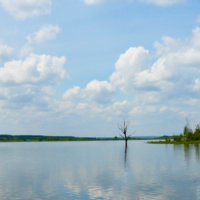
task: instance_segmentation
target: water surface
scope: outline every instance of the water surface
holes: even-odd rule
[[[178,199],[182,200],[187,199],[200,199],[200,145],[147,144],[145,141],[129,141],[127,150],[123,141],[87,141],[82,142],[37,142],[15,143],[0,143],[0,200],[12,200],[16,199],[23,200],[39,200],[82,199],[113,199],[117,200],[126,199],[171,199],[169,200]]]

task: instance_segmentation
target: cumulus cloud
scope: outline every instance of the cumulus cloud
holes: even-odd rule
[[[139,73],[143,69],[147,66],[143,64],[143,61],[144,59],[149,57],[149,51],[144,49],[143,47],[130,47],[125,53],[120,56],[118,61],[115,63],[115,67],[116,71],[110,76],[110,80],[112,84],[119,86],[123,91],[127,91],[132,90],[133,86],[133,84],[131,84],[130,86],[131,81],[133,83],[134,79],[134,75]]]
[[[143,47],[131,47],[126,52],[119,56],[119,58],[115,64],[115,70],[111,75],[109,81],[92,81],[83,89],[78,86],[76,86],[66,91],[63,95],[63,102],[67,102],[74,101],[73,107],[73,111],[79,115],[90,116],[106,116],[110,119],[118,117],[128,117],[137,116],[137,117],[146,115],[151,116],[153,114],[157,116],[167,114],[171,116],[184,117],[189,115],[193,116],[198,114],[192,109],[197,107],[200,99],[200,47],[199,43],[200,35],[200,28],[196,27],[193,31],[193,36],[184,40],[167,37],[163,37],[161,43],[155,41],[154,45],[156,52],[154,56],[150,55],[149,51]],[[114,96],[117,92],[119,88],[126,96],[124,98],[133,99],[130,101],[125,100],[115,102]],[[68,106],[66,110],[71,110]]]
[[[39,15],[50,14],[51,10],[51,1],[49,0],[39,0],[41,1],[33,0],[0,0],[0,3],[2,7],[3,8],[9,13],[18,19],[26,19],[26,18]]]
[[[46,26],[42,26],[38,31],[31,34],[26,37],[27,42],[26,43],[22,48],[20,51],[20,55],[21,57],[25,56],[31,52],[33,48],[31,46],[32,44],[37,43],[42,43],[46,41],[52,40],[56,38],[57,34],[58,33],[62,30],[60,28],[57,24],[56,26],[52,25],[44,25]]]
[[[52,99],[55,95],[55,93],[52,87],[50,86],[37,85],[33,85],[29,85],[13,86],[1,88],[0,93],[0,101],[1,109],[6,109],[14,111],[14,110],[19,109],[23,109],[29,107],[30,111],[35,111],[38,106],[39,108],[39,112],[46,110],[48,110],[51,104]]]
[[[63,99],[66,100],[86,100],[94,102],[101,104],[105,104],[111,101],[112,101],[113,96],[115,91],[115,87],[111,84],[106,81],[100,81],[94,80],[87,84],[86,88],[82,89],[80,87],[76,86],[71,89],[67,90],[63,95]]]
[[[110,83],[120,87],[125,93],[134,94],[136,95],[136,99],[141,94],[146,94],[146,100],[148,99],[147,97],[151,96],[151,99],[157,99],[160,101],[171,99],[186,98],[192,97],[195,98],[200,97],[198,92],[199,88],[200,64],[200,28],[196,27],[193,31],[193,37],[187,40],[187,42],[167,37],[162,38],[163,43],[154,42],[154,45],[157,51],[158,58],[153,64],[149,64],[148,50],[145,50],[143,47],[131,48],[121,55],[115,65],[116,70],[110,77]]]
[[[4,67],[0,68],[0,84],[3,85],[27,84],[43,84],[54,85],[58,83],[67,76],[67,75],[63,67],[64,63],[65,65],[66,60],[64,56],[59,58],[55,56],[52,57],[48,55],[43,55],[29,54],[31,55],[24,60],[25,61],[19,60],[15,60],[8,62],[4,63]]]
[[[138,114],[152,112],[168,105],[178,103],[179,107],[187,100],[195,100],[200,98],[200,41],[200,28],[198,27],[193,30],[193,35],[190,39],[184,40],[176,39],[168,37],[163,37],[161,43],[155,41],[154,45],[156,52],[155,56],[150,55],[148,50],[143,47],[130,47],[124,54],[120,55],[118,60],[115,64],[115,70],[109,78],[110,82],[106,81],[99,81],[95,80],[88,83],[86,87],[82,89],[78,85],[66,91],[63,95],[63,100],[68,101],[77,101],[85,104],[80,104],[78,108],[85,109],[89,107],[84,103],[87,101],[104,105],[108,103],[113,103],[114,98],[113,98],[118,88],[127,95],[134,97],[132,106],[127,112],[130,114],[136,113]],[[114,108],[117,104],[113,104]],[[118,111],[119,114],[122,111]]]
[[[3,67],[0,68],[0,103],[1,109],[13,110],[20,109],[24,109],[28,107],[30,112],[34,112],[34,110],[38,110],[35,108],[39,107],[39,112],[53,108],[53,97],[55,96],[55,92],[54,87],[67,77],[67,73],[64,69],[64,65],[66,61],[65,57],[59,57],[47,55],[41,55],[31,54],[23,60],[15,60],[5,63]]]
[[[152,3],[157,5],[160,6],[172,5],[173,4],[186,2],[188,0],[139,0],[137,1],[148,3]],[[92,4],[98,4],[114,1],[118,1],[116,0],[81,0],[83,1],[87,4],[91,5]],[[128,0],[127,0],[127,2],[131,2]],[[135,0],[130,0],[133,1]]]
[[[90,118],[100,118],[109,120],[114,119],[117,117],[121,118],[124,117],[129,117],[129,113],[132,109],[134,107],[133,102],[130,102],[126,100],[119,102],[121,101],[113,101],[112,103],[106,104],[98,103],[91,101],[86,103],[82,102],[77,103],[72,101],[62,99],[64,100],[62,101],[56,101],[57,106],[56,104],[55,110],[57,107],[57,111],[61,113],[65,113],[68,116],[72,115],[79,116],[86,116],[86,121]]]
[[[6,45],[0,45],[0,61],[4,62],[7,61],[11,60],[13,55],[13,51],[14,49],[10,47],[9,47]]]
[[[194,117],[194,124],[199,118],[197,111],[199,107],[200,91],[200,28],[198,27],[193,30],[193,36],[184,40],[167,37],[163,37],[161,42],[155,42],[154,45],[156,51],[155,55],[151,55],[149,51],[142,46],[136,47],[131,47],[121,55],[115,64],[115,69],[109,78],[109,81],[102,81],[94,80],[88,83],[85,88],[75,86],[64,93],[61,101],[55,100],[53,87],[63,80],[67,75],[63,67],[65,61],[65,57],[58,58],[45,55],[38,55],[32,54],[23,60],[15,60],[4,64],[0,71],[0,107],[26,108],[31,107],[36,116],[42,113],[42,108],[49,109],[54,117],[65,119],[67,117],[71,118],[75,117],[85,121],[91,119],[95,119],[109,120],[123,117],[132,118],[136,117],[135,123],[141,123],[140,128],[144,130],[144,123],[151,125],[149,121],[154,122],[158,119],[167,119],[163,116],[167,116],[174,121],[175,118],[180,120],[189,115]],[[37,42],[35,38],[37,34],[32,34],[32,41]],[[143,122],[144,114],[149,119]],[[40,107],[39,111],[34,107]]]

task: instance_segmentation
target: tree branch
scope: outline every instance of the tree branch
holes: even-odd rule
[[[119,124],[118,125],[119,131],[120,129],[123,133],[124,131],[123,126]]]
[[[129,137],[135,134],[136,130],[135,129],[134,133],[126,137]]]

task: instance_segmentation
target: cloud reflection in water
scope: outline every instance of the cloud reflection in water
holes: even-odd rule
[[[105,199],[157,199],[195,199],[200,197],[200,177],[199,162],[200,158],[199,151],[199,145],[159,145],[147,144],[142,141],[129,141],[127,149],[123,141],[113,141],[111,142],[76,142],[22,143],[0,143],[0,200],[9,199],[45,199]]]

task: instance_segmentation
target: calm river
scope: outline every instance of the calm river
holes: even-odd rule
[[[37,142],[15,143],[0,143],[0,200],[48,200],[79,199],[83,200],[90,199],[112,199],[116,200],[155,199],[163,200],[165,199],[174,200],[178,199],[183,200],[187,199],[191,200],[196,199],[200,199],[200,146],[196,145],[168,145],[148,144],[144,141],[129,141],[127,151],[123,141],[92,141],[90,142]]]

